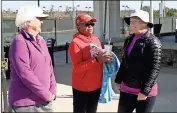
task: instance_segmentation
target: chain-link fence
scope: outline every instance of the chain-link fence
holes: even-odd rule
[[[76,31],[74,27],[74,22],[72,18],[63,18],[58,20],[50,19],[44,20],[42,25],[41,28],[42,29],[41,36],[43,36],[45,40],[49,38],[51,38],[56,39],[56,43],[57,45],[66,44],[66,42],[70,42],[72,38],[72,36]],[[15,25],[15,20],[3,20],[2,23],[2,36],[4,40],[5,45],[9,45],[12,39],[16,34],[18,30],[16,26]]]
[[[42,25],[42,31],[41,35],[46,39],[51,38],[56,39],[56,45],[66,44],[64,43],[69,42],[70,42],[72,38],[72,35],[76,32],[74,24],[74,20],[71,18],[61,18],[63,19],[56,20],[50,19],[44,20],[43,24]],[[5,45],[10,43],[12,39],[16,34],[17,33],[17,29],[15,25],[15,20],[3,20],[2,23],[2,36],[4,39]],[[154,24],[162,24],[161,33],[174,32],[175,30],[176,25],[176,21],[177,17],[168,17],[164,18],[154,18]],[[129,30],[129,26],[128,26],[123,22],[123,18],[120,27],[121,34],[122,32],[124,27],[125,32]]]

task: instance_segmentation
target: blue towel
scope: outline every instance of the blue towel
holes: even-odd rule
[[[116,95],[115,94],[115,93],[112,88],[111,79],[111,77],[116,75],[119,69],[120,65],[120,63],[116,55],[112,52],[113,60],[111,63],[104,63],[103,66],[103,77],[102,82],[101,93],[99,99],[99,103],[107,103],[112,100],[112,96]]]

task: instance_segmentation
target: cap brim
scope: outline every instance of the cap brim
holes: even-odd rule
[[[125,20],[126,24],[130,25],[130,17],[124,17],[124,22]],[[148,27],[151,28],[154,26],[152,23],[147,23]]]
[[[46,14],[41,14],[43,15],[35,16],[42,19],[48,18],[46,17],[50,16]]]
[[[97,22],[97,19],[95,18],[91,18],[90,21],[93,22]]]

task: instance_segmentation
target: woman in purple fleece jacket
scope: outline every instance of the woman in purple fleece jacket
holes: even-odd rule
[[[51,102],[56,99],[56,82],[50,56],[45,41],[39,34],[41,31],[41,26],[42,20],[48,16],[48,15],[43,14],[43,12],[39,7],[35,6],[24,6],[26,7],[21,7],[18,11],[16,18],[16,26],[19,27],[19,33],[15,36],[13,40],[9,51],[9,55],[11,72],[11,77],[8,98],[9,104],[15,112],[52,112],[52,106]]]

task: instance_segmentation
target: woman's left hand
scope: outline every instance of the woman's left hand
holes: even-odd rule
[[[141,93],[139,93],[138,96],[137,100],[139,101],[144,100],[148,99],[147,98],[147,96]]]
[[[113,61],[113,57],[111,53],[110,54],[106,52],[105,54],[104,52],[105,58],[106,56],[106,61],[104,62],[108,63],[111,63]]]

